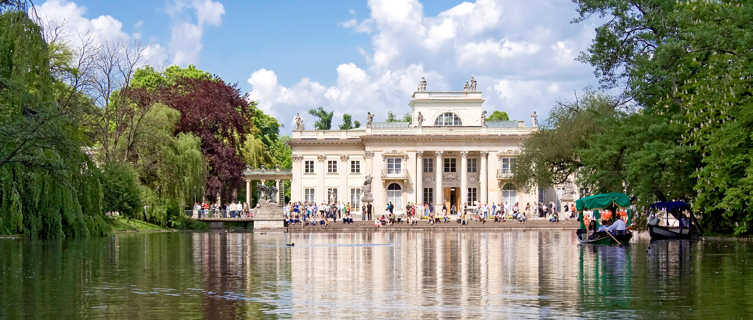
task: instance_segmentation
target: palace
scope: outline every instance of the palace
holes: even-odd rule
[[[531,122],[527,125],[522,121],[486,121],[486,112],[482,110],[483,97],[481,92],[477,91],[475,78],[466,84],[464,91],[454,92],[426,92],[426,81],[422,79],[408,104],[411,109],[411,122],[374,122],[371,113],[365,128],[346,130],[306,130],[298,114],[290,143],[292,147],[292,168],[291,201],[326,203],[348,203],[361,210],[364,182],[369,175],[372,179],[373,211],[377,215],[383,213],[388,202],[393,202],[397,213],[402,213],[408,203],[432,203],[438,212],[444,206],[449,211],[452,206],[456,208],[473,207],[481,203],[504,205],[509,209],[517,202],[522,210],[529,202],[533,208],[540,201],[559,200],[563,192],[554,189],[541,191],[536,188],[527,189],[512,183],[512,168],[526,138],[538,129],[535,112],[531,116]]]

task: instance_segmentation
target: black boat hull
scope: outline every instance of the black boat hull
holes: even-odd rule
[[[613,236],[620,242],[617,242],[611,237],[605,233],[601,233],[596,237],[590,240],[587,235],[586,230],[580,229],[576,231],[577,238],[580,244],[605,245],[617,245],[621,244],[624,245],[629,244],[632,237],[632,232],[628,231],[623,234]]]
[[[681,239],[690,239],[695,234],[691,228],[677,229],[679,228],[668,228],[660,226],[655,226],[649,225],[648,227],[651,240]]]

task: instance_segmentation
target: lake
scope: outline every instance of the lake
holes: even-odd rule
[[[421,318],[425,319],[486,318],[496,319],[547,318],[597,319],[612,318],[740,319],[753,317],[753,241],[679,241],[650,243],[645,237],[638,237],[627,247],[577,246],[574,231],[548,230],[543,231],[421,231],[341,233],[231,233],[221,232],[187,233],[180,232],[119,234],[111,237],[83,240],[37,241],[0,239],[0,318],[100,318],[104,319],[291,318],[315,319],[326,318]]]

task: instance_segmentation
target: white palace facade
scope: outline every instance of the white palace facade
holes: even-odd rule
[[[511,170],[526,138],[538,129],[534,112],[528,125],[523,121],[485,121],[486,112],[481,108],[484,100],[473,79],[463,92],[426,92],[426,83],[423,79],[409,103],[412,122],[373,122],[371,113],[365,128],[346,130],[306,130],[299,116],[296,116],[296,127],[291,136],[292,160],[291,201],[326,203],[350,203],[352,207],[360,209],[364,183],[367,176],[372,176],[373,212],[377,214],[384,212],[387,203],[392,201],[397,212],[403,212],[408,203],[430,203],[440,210],[444,205],[449,210],[453,204],[456,208],[472,207],[480,203],[512,206],[517,202],[522,210],[528,202],[533,207],[541,200],[547,201],[557,198],[557,192],[552,190],[541,195],[537,188],[529,189],[513,184]]]

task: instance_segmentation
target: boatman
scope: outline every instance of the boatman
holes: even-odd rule
[[[626,230],[626,225],[623,219],[618,218],[607,228],[609,232],[613,235],[621,235],[625,234]]]

